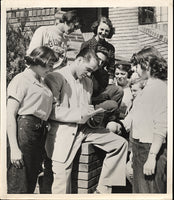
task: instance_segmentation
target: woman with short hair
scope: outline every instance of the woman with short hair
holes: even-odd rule
[[[7,95],[7,132],[9,144],[10,155],[8,154],[7,186],[8,193],[12,194],[17,193],[19,194],[24,193],[33,193],[35,189],[37,178],[42,160],[47,129],[46,128],[47,124],[47,120],[51,112],[53,99],[52,93],[45,83],[44,84],[43,78],[53,69],[53,65],[56,60],[53,50],[48,47],[43,46],[35,49],[27,56],[25,57],[26,63],[28,66],[24,71],[14,77],[8,86]]]

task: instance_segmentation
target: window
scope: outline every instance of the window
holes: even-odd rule
[[[155,11],[155,7],[139,7],[138,10],[138,15],[139,25],[152,24],[156,22]]]
[[[108,18],[108,8],[61,8],[61,10],[67,12],[65,11],[72,10],[77,10],[78,13],[83,22],[81,30],[83,34],[84,33],[91,32],[91,27],[92,23],[96,21],[101,16],[107,16]]]

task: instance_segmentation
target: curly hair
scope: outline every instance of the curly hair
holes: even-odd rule
[[[96,21],[92,24],[91,29],[94,33],[96,35],[97,35],[97,31],[98,27],[100,24],[100,23],[104,23],[108,25],[110,29],[110,31],[108,37],[107,36],[108,39],[112,38],[113,34],[115,34],[115,28],[114,28],[110,19],[106,17],[102,16],[99,20]]]
[[[142,49],[142,50],[135,54],[134,53],[131,59],[131,63],[134,65],[140,64],[142,70],[148,70],[149,66],[150,68],[150,75],[155,78],[158,78],[162,80],[167,80],[167,61],[164,59],[156,48],[151,46],[147,46]]]
[[[150,75],[155,78],[157,78],[163,80],[167,80],[168,67],[167,62],[165,59],[161,58],[161,59],[155,56],[151,58],[149,62],[150,68]]]

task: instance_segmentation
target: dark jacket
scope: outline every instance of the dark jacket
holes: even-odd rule
[[[115,62],[115,49],[113,45],[109,43],[105,40],[101,41],[96,41],[95,36],[93,37],[89,40],[83,43],[82,42],[81,49],[82,49],[87,47],[91,49],[97,50],[97,46],[101,46],[106,48],[108,52],[108,61],[106,67],[107,70],[109,75],[109,78],[114,78],[115,68],[114,66]]]

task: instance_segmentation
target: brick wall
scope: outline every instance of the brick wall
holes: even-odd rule
[[[81,149],[77,153],[73,163],[72,176],[72,193],[85,194],[94,192],[98,184],[99,177],[101,172],[102,162],[95,150],[93,145],[88,143],[82,143]]]
[[[24,9],[8,10],[7,13],[7,18],[9,23],[15,26],[21,25],[20,24],[20,22],[26,20],[26,25],[25,23],[24,31],[34,28],[35,29],[40,26],[47,25],[53,25],[55,21],[54,19],[55,11],[56,13],[56,8],[26,8],[28,9]]]
[[[163,24],[158,23],[153,25],[147,25],[139,26],[138,21],[138,7],[109,7],[109,17],[113,24],[116,29],[116,34],[109,40],[114,46],[116,50],[116,57],[120,57],[129,60],[133,53],[137,52],[139,50],[144,46],[149,45],[153,45],[161,52],[163,56],[167,59],[167,48],[168,44],[167,39],[167,27],[168,29],[167,23]],[[26,18],[26,23],[24,27],[24,31],[29,32],[31,37],[34,30],[40,26],[48,25],[52,25],[55,23],[54,16],[57,10],[56,8],[29,8],[25,9],[7,10],[7,18],[9,22],[15,26],[19,25],[22,22],[24,22]],[[70,39],[69,44],[73,51],[68,52],[67,56],[72,60],[75,56],[79,50],[82,42],[92,37],[93,33],[82,33],[78,30],[70,35]]]
[[[55,23],[55,13],[57,12],[57,8],[28,8],[26,9],[18,9],[8,10],[7,13],[7,21],[12,25],[15,27],[17,27],[22,24],[24,27],[24,32],[31,38],[34,32],[37,28],[41,26],[45,26],[54,25]],[[75,31],[77,32],[72,33],[69,37],[69,46],[70,46],[72,50],[68,52],[67,53],[67,57],[68,57],[70,61],[74,59],[80,48],[81,44],[84,40],[83,36],[80,30]],[[64,12],[60,11],[60,18]]]

